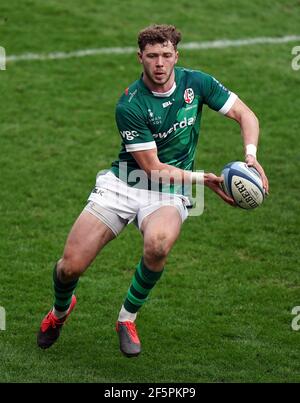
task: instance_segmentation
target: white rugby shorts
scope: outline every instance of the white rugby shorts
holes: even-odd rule
[[[85,209],[96,216],[112,229],[116,236],[120,233],[124,226],[134,221],[140,230],[143,219],[163,206],[174,206],[178,211],[183,223],[188,215],[187,205],[189,205],[189,199],[183,195],[171,194],[136,188],[128,185],[123,181],[114,175],[110,170],[105,173],[101,173],[97,175],[96,184],[88,199],[88,203]]]

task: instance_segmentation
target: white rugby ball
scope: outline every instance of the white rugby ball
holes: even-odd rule
[[[263,188],[261,177],[257,170],[252,167],[248,167],[245,162],[236,161],[228,164],[223,168],[222,173],[224,180],[222,183],[222,188],[227,195],[233,198],[237,205],[241,208],[249,210],[249,209],[253,209],[259,206],[263,203],[265,196],[265,192]]]

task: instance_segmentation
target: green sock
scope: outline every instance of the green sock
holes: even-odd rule
[[[57,311],[62,312],[63,312],[67,311],[71,303],[72,297],[79,279],[77,279],[73,280],[67,283],[62,283],[59,279],[57,275],[57,266],[55,266],[53,273],[54,289],[55,299],[54,303],[54,307]]]
[[[124,303],[124,307],[128,312],[135,313],[139,310],[146,300],[151,290],[162,275],[163,269],[159,272],[155,272],[150,270],[146,267],[142,258],[137,267],[134,275]]]

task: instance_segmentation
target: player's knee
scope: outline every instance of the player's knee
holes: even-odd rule
[[[62,259],[59,262],[58,267],[57,265],[58,270],[58,274],[60,278],[63,282],[66,282],[71,281],[77,278],[81,275],[85,268],[84,268],[81,260],[79,257],[67,255],[64,255]]]
[[[171,248],[171,247],[170,243],[166,234],[161,234],[153,236],[152,236],[145,240],[144,249],[144,256],[149,260],[161,260],[166,258]]]

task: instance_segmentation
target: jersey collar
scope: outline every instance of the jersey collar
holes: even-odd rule
[[[178,85],[179,75],[179,71],[178,67],[175,67],[175,80],[173,85],[171,89],[166,93],[158,93],[154,92],[154,93],[150,90],[148,88],[145,84],[143,80],[143,75],[142,73],[139,82],[140,86],[145,93],[153,95],[159,97],[168,97],[172,95],[176,89]],[[159,94],[158,96],[155,94]]]
[[[153,91],[151,91],[154,96],[157,97],[167,97],[171,96],[174,92],[176,88],[176,81],[174,81],[173,85],[169,91],[162,93],[157,92]]]

